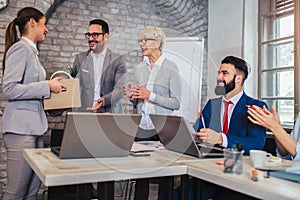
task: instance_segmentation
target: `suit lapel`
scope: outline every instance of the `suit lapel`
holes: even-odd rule
[[[221,97],[219,98],[218,98],[213,101],[212,102],[211,112],[212,110],[211,116],[210,127],[215,130],[219,132],[222,132],[221,114],[220,112],[222,103],[222,97]]]
[[[91,56],[90,51],[89,51],[85,53],[87,54],[85,55],[84,56],[84,57],[80,63],[81,69],[83,71],[86,73],[88,73],[88,78],[89,76],[88,81],[87,79],[86,81],[87,77],[83,80],[85,83],[86,84],[91,84],[92,86],[93,92],[95,87],[94,84],[94,70],[93,65],[94,67],[92,55]]]
[[[45,80],[46,77],[45,76],[46,73],[42,65],[39,60],[38,55],[37,49],[36,51],[26,40],[21,38],[21,42],[27,47],[30,52],[31,50],[34,55],[35,60],[36,64],[30,65],[30,67],[34,67],[36,71],[40,72],[39,73],[39,81],[44,80]],[[25,70],[23,74],[22,81],[23,83],[24,79],[23,81],[25,74],[29,71]]]
[[[106,53],[104,59],[102,71],[101,80],[101,91],[104,85],[104,82],[106,78],[106,76],[108,72],[108,68],[110,64],[111,60],[111,51],[108,49],[107,48]]]
[[[94,67],[93,67],[94,65],[92,56],[90,54],[87,56],[86,63],[84,66],[86,66],[87,70],[88,71],[90,72],[89,75],[93,90],[95,89],[94,78]]]
[[[230,120],[229,129],[228,129],[229,131],[233,129],[232,128],[231,126],[235,126],[232,124],[235,124],[238,120],[237,118],[243,109],[246,109],[245,105],[246,105],[247,96],[244,92],[242,96],[240,99],[234,109]],[[233,123],[230,122],[235,122]]]

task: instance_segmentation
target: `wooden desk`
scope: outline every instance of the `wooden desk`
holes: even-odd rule
[[[24,157],[40,179],[46,186],[51,186],[66,185],[86,183],[97,182],[102,182],[124,180],[130,179],[147,178],[170,176],[182,175],[187,173],[187,165],[181,164],[167,160],[155,155],[143,157],[136,157],[128,156],[130,157],[113,158],[91,159],[60,159],[51,152],[50,149],[24,149]]]
[[[73,159],[61,160],[49,151],[51,149],[24,149],[24,157],[44,184],[48,186],[68,185],[95,182],[106,182],[131,179],[160,177],[171,176],[182,176],[187,182],[187,176],[191,176],[203,180],[214,183],[223,187],[261,199],[298,199],[300,196],[300,184],[295,183],[271,177],[269,178],[262,178],[265,172],[259,171],[259,181],[255,182],[250,179],[253,168],[249,157],[244,157],[243,175],[238,175],[223,173],[223,166],[217,165],[215,161],[223,160],[219,158],[213,159],[200,159],[165,150],[151,153],[151,156],[143,157],[134,157],[93,159]],[[181,183],[185,185],[181,199],[187,199],[187,186],[186,181]]]
[[[51,149],[24,149],[24,157],[40,179],[44,184],[44,185],[49,187],[54,186],[70,185],[97,182],[104,182],[103,186],[104,190],[102,194],[104,199],[113,199],[113,181],[123,180],[144,178],[169,177],[168,192],[168,199],[173,199],[173,182],[171,181],[173,176],[184,175],[187,173],[187,169],[186,165],[177,163],[174,161],[178,158],[177,154],[172,157],[172,152],[171,155],[172,159],[163,159],[161,154],[157,153],[152,153],[151,156],[141,157],[135,157],[131,156],[127,157],[95,159],[60,159],[49,150]],[[88,198],[85,193],[79,193],[78,199]]]
[[[251,162],[250,158],[248,157],[244,157],[243,164],[243,174],[238,175],[223,173],[223,166],[215,164],[217,160],[223,160],[221,159],[208,159],[200,160],[197,162],[188,162],[184,163],[188,166],[188,175],[195,177],[199,179],[204,180],[241,193],[261,199],[280,200],[285,199],[299,199],[300,195],[300,184],[295,183],[287,181],[272,177],[268,178],[264,178],[263,175],[267,172],[259,171],[259,181],[256,182],[251,180],[251,172],[253,168]]]

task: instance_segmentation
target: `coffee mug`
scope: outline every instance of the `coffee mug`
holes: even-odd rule
[[[253,166],[257,168],[258,167],[264,167],[265,165],[265,163],[268,157],[272,156],[272,154],[265,152],[267,151],[257,150],[250,150],[250,156]]]

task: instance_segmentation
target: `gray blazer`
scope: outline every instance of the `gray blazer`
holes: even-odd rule
[[[175,63],[165,58],[162,65],[157,74],[155,78],[154,83],[153,93],[155,93],[155,99],[153,100],[155,113],[151,114],[163,114],[168,115],[173,114],[173,110],[177,110],[180,108],[181,92],[181,80],[178,68]],[[137,83],[138,84],[146,88],[147,83],[151,72],[147,68],[146,61],[142,61],[137,67],[135,75]],[[134,105],[138,102],[138,111],[140,112],[142,108],[144,101],[143,99],[139,99],[137,102],[135,98],[135,101],[132,101]]]
[[[8,51],[5,58],[6,66],[4,73],[2,87],[4,100],[9,100],[5,108],[3,116],[3,126],[2,131],[3,133],[8,132],[27,135],[42,135],[48,130],[48,122],[43,107],[43,98],[50,98],[50,92],[49,85],[45,78],[45,71],[39,61],[36,50],[28,44],[26,40],[22,39],[13,45]]]
[[[110,49],[107,49],[104,59],[103,69],[101,77],[101,89],[100,96],[104,98],[104,104],[100,111],[101,112],[122,112],[121,99],[123,96],[123,91],[122,87],[125,83],[126,65],[125,61],[121,55],[113,53]],[[93,59],[89,51],[75,55],[76,57],[73,65],[79,67],[79,72],[77,76],[80,80],[81,96],[81,105],[80,111],[86,111],[86,107],[90,107],[93,105],[94,97],[94,78]]]

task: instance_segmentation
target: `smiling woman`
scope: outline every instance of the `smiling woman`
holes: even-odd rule
[[[7,155],[7,187],[3,200],[18,199],[36,199],[41,182],[40,181],[23,157],[23,149],[28,148],[40,148],[44,147],[43,140],[43,136],[47,130],[48,126],[47,119],[43,106],[43,98],[50,98],[50,92],[59,93],[62,88],[66,88],[58,81],[62,78],[57,77],[49,81],[45,81],[46,75],[45,70],[39,61],[39,54],[36,43],[44,41],[48,30],[46,26],[46,18],[42,12],[32,7],[25,7],[18,11],[16,18],[9,23],[5,35],[5,50],[3,56],[3,80],[2,87],[4,100],[8,101],[3,114],[2,123],[3,140],[5,144]],[[19,32],[20,37],[19,39],[17,29]]]
[[[173,115],[175,110],[179,110],[180,106],[181,92],[181,80],[178,68],[176,63],[168,59],[162,52],[165,42],[165,34],[160,27],[150,27],[141,31],[139,36],[140,38],[138,41],[144,61],[138,64],[135,70],[134,83],[131,83],[123,87],[124,93],[138,109],[138,111],[142,116],[137,133],[136,141],[158,140],[158,136],[153,123],[150,117],[150,114],[156,114]],[[146,179],[141,179],[136,181],[135,192],[135,199],[148,199],[149,191],[149,181]],[[159,195],[162,199],[166,199],[164,191],[166,191],[164,180],[160,178]]]

